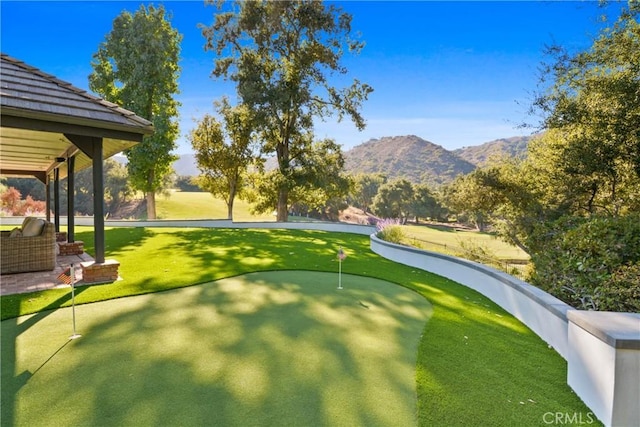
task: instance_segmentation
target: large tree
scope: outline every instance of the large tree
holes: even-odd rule
[[[249,110],[243,105],[232,107],[226,98],[217,104],[217,109],[222,121],[210,115],[205,115],[191,132],[189,138],[195,153],[196,162],[201,174],[198,178],[198,183],[200,187],[208,191],[215,197],[220,197],[224,199],[228,209],[228,219],[233,219],[233,207],[236,196],[242,196],[248,167],[254,160],[252,144],[254,138],[251,123],[251,115]]]
[[[415,216],[416,223],[418,223],[421,218],[425,219],[428,218],[432,220],[440,221],[444,219],[447,212],[437,199],[436,196],[428,184],[419,184],[414,186],[414,194],[413,207],[412,211]]]
[[[638,20],[640,9],[638,2],[630,1],[628,9],[624,10],[612,26],[602,31],[589,49],[573,54],[558,45],[547,49],[551,59],[548,64],[543,64],[541,78],[541,90],[535,99],[532,110],[543,117],[542,124],[543,129],[553,129],[563,141],[564,168],[566,172],[578,176],[600,187],[609,186],[608,191],[615,192],[615,188],[624,177],[627,168],[640,177],[640,24]]]
[[[93,57],[92,66],[94,71],[89,77],[90,88],[107,100],[118,104],[151,121],[156,129],[153,135],[145,137],[141,143],[126,151],[130,181],[134,188],[145,193],[147,200],[147,214],[150,219],[156,218],[155,194],[166,185],[168,176],[172,173],[172,163],[178,158],[171,153],[176,147],[176,139],[178,135],[177,110],[179,104],[173,97],[178,93],[179,55],[182,36],[172,26],[163,6],[141,6],[134,14],[124,10],[114,21],[112,29]]]
[[[638,210],[640,194],[640,30],[637,5],[630,3],[617,20],[600,34],[589,49],[571,54],[558,45],[549,48],[550,60],[548,64],[543,64],[540,91],[534,101],[532,112],[541,115],[543,133],[529,144],[527,159],[521,162],[508,162],[479,170],[457,182],[458,202],[469,207],[479,207],[503,236],[528,252],[535,252],[528,241],[540,224],[556,220],[562,216],[625,215]]]
[[[358,53],[364,44],[350,37],[352,17],[334,5],[325,6],[320,0],[290,1],[263,1],[238,1],[233,6],[233,11],[222,12],[229,4],[217,0],[219,10],[212,25],[202,29],[207,40],[206,48],[217,53],[213,75],[236,81],[239,99],[254,111],[254,123],[261,132],[263,154],[276,154],[278,164],[277,177],[272,177],[272,183],[277,186],[277,221],[287,221],[289,198],[294,181],[293,170],[299,156],[313,148],[313,119],[322,119],[337,113],[339,121],[346,115],[352,119],[358,129],[363,129],[366,123],[358,110],[373,88],[356,80],[351,86],[341,89],[332,86],[329,78],[335,74],[346,74],[347,70],[340,62],[345,51]]]
[[[387,177],[382,174],[370,173],[359,173],[354,178],[354,184],[352,192],[350,196],[351,202],[365,212],[369,211],[374,199],[377,194],[380,187],[387,182]]]
[[[330,139],[326,139],[318,141],[309,141],[304,151],[296,154],[291,162],[287,182],[282,183],[284,177],[278,169],[253,175],[254,196],[254,212],[259,213],[265,213],[273,209],[279,197],[278,189],[285,185],[289,188],[289,203],[307,212],[312,211],[318,212],[325,216],[336,217],[337,213],[334,208],[339,206],[346,198],[351,186],[351,180],[344,174],[344,159],[340,146]]]
[[[380,217],[399,219],[404,225],[413,212],[415,192],[412,184],[407,179],[397,179],[385,184],[380,187],[378,192],[374,199],[372,208],[375,214]]]

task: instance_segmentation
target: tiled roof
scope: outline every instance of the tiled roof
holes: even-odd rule
[[[98,98],[89,93],[6,54],[0,54],[0,173],[7,175],[33,174],[41,179],[55,167],[59,169],[61,178],[66,176],[66,164],[60,164],[59,159],[75,155],[77,171],[92,165],[91,159],[70,141],[67,135],[76,135],[102,138],[103,157],[107,158],[131,147],[142,140],[143,135],[153,134],[153,126],[151,122],[117,105]]]
[[[0,81],[0,106],[4,109],[16,109],[24,112],[49,116],[59,116],[67,121],[71,119],[75,122],[94,121],[103,126],[120,128],[121,127],[138,129],[146,133],[153,133],[152,123],[140,117],[133,113],[114,104],[98,98],[85,91],[25,63],[5,54],[1,54]]]

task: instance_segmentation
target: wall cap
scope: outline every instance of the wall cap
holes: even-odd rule
[[[606,343],[612,347],[619,349],[625,349],[640,350],[640,313],[625,313],[613,312],[572,310],[568,312],[568,320]]]

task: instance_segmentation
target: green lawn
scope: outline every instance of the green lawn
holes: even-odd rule
[[[210,193],[204,192],[171,192],[169,197],[162,196],[158,196],[156,201],[157,217],[160,219],[227,219],[227,206],[223,200],[214,198]],[[250,204],[239,199],[234,200],[234,221],[242,222],[251,221],[275,221],[275,216],[271,214],[253,215],[250,212]]]
[[[464,243],[486,248],[499,259],[529,261],[529,256],[520,249],[508,244],[488,233],[482,233],[474,231],[457,231],[452,228],[423,225],[408,225],[403,227],[409,238],[417,239],[424,249],[444,252],[444,246],[450,248],[460,248]],[[210,193],[200,192],[172,192],[170,197],[157,197],[157,210],[159,219],[227,219],[227,207],[223,200],[214,198]],[[250,204],[236,198],[234,205],[234,221],[242,222],[261,221],[275,221],[275,216],[271,214],[254,215],[250,214]],[[294,221],[303,219],[298,217],[291,217],[290,220]],[[425,242],[434,242],[434,245]]]
[[[287,270],[337,272],[336,252],[342,246],[348,255],[342,267],[345,273],[394,283],[421,294],[432,306],[431,316],[418,343],[416,368],[417,420],[419,425],[451,426],[455,425],[512,426],[544,425],[543,417],[546,412],[583,413],[585,418],[589,410],[566,384],[566,362],[525,326],[482,295],[444,278],[392,262],[370,252],[368,236],[299,230],[113,228],[106,231],[107,257],[120,260],[123,280],[114,284],[78,289],[77,302],[85,303],[168,290],[259,271]],[[13,419],[27,402],[19,402],[19,392],[33,373],[21,370],[22,360],[16,360],[17,354],[37,354],[41,349],[36,342],[33,348],[19,348],[16,336],[38,326],[38,320],[57,312],[49,310],[70,304],[70,290],[53,290],[39,293],[2,297],[3,334],[2,339],[2,411],[13,411]],[[136,401],[136,406],[153,413],[153,407],[173,408],[175,396],[169,388],[148,396],[143,402]],[[131,387],[143,387],[136,397],[144,394],[144,381],[133,377],[130,383],[109,383],[109,373],[104,373],[103,383],[116,389],[115,395],[129,396]],[[149,326],[134,317],[121,321],[113,332],[125,337]],[[85,372],[106,362],[108,354],[99,353],[85,362]],[[193,325],[195,334],[202,320],[199,309],[183,320]],[[79,228],[76,238],[85,241],[90,252],[91,231]],[[42,314],[29,318],[10,319],[16,315],[36,312]],[[162,361],[167,365],[181,362],[177,355]],[[106,334],[103,341],[105,352],[114,336]],[[117,400],[105,403],[125,407],[130,403]],[[120,419],[105,419],[103,425],[117,425]],[[197,415],[201,400],[196,400],[191,412]],[[71,345],[94,339],[87,335]],[[171,327],[164,331],[168,340],[173,336]],[[165,378],[170,382],[179,382],[179,378]],[[6,333],[4,327],[14,331],[13,336]],[[188,414],[189,408],[174,408]],[[175,305],[185,303],[176,297]],[[126,356],[120,366],[127,367]],[[107,310],[105,323],[111,319]],[[367,380],[361,375],[357,381]]]
[[[453,228],[428,225],[408,225],[402,227],[408,237],[417,239],[419,243],[423,243],[425,249],[430,250],[434,250],[443,249],[443,245],[449,248],[459,248],[465,244],[486,248],[490,253],[495,255],[498,259],[529,261],[529,256],[518,247],[510,245],[499,239],[494,235],[487,233],[474,231],[458,230]],[[431,247],[425,242],[432,242],[436,244]]]
[[[336,290],[336,273],[294,271],[254,273],[182,289],[79,306],[76,315],[82,338],[69,343],[71,311],[67,308],[41,316],[24,317],[27,329],[3,321],[3,348],[16,347],[17,361],[14,371],[26,373],[28,380],[3,401],[16,407],[14,426],[55,425],[220,425],[224,426],[271,425],[413,425],[416,405],[415,372],[418,340],[432,310],[426,300],[412,291],[381,280],[349,275],[343,277],[344,289]],[[56,384],[56,393],[51,393],[50,384]]]

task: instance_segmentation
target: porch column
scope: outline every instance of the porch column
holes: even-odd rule
[[[47,222],[51,222],[51,197],[50,193],[51,189],[50,182],[50,176],[47,174],[45,181],[45,192],[46,208],[45,206],[46,212],[46,218]]]
[[[75,203],[74,199],[75,193],[75,179],[74,174],[75,160],[75,156],[72,156],[67,159],[67,184],[68,188],[67,203],[67,243],[74,243],[75,216],[74,218],[75,207]]]
[[[54,172],[54,215],[55,231],[58,232],[60,231],[60,196],[59,185],[60,187],[59,178],[59,169],[55,167]]]
[[[94,193],[93,197],[94,205],[94,226],[96,263],[105,263],[105,246],[104,223],[104,193],[103,170],[103,142],[102,138],[93,138],[92,145],[93,151],[92,155],[93,167],[93,185]]]
[[[71,134],[64,134],[70,141],[92,160],[93,196],[94,218],[94,238],[95,264],[103,264],[105,261],[105,245],[104,222],[104,193],[103,170],[103,139],[99,137],[86,136]]]

